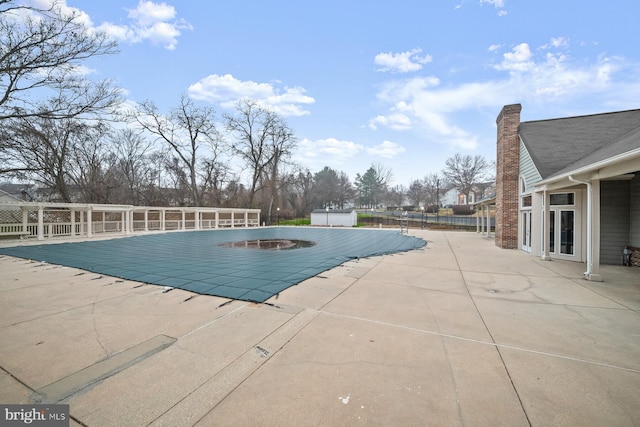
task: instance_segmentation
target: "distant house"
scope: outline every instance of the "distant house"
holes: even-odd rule
[[[333,226],[352,227],[357,225],[357,212],[353,209],[317,209],[311,212],[311,226]]]
[[[16,200],[11,201],[31,201],[32,197],[30,195],[34,188],[33,184],[18,184],[6,183],[4,184],[0,184],[0,191],[6,195],[7,194],[13,196]]]
[[[11,203],[22,202],[23,200],[3,190],[0,190],[0,203]],[[21,208],[17,207],[9,207],[11,206],[3,208],[6,210],[18,210]]]
[[[497,119],[496,231],[495,240],[497,246],[510,249],[518,248],[545,259],[559,259],[586,263],[585,277],[589,280],[601,280],[599,264],[623,264],[640,254],[640,110],[634,110],[525,122],[520,122],[521,104],[504,106]]]
[[[476,184],[472,187],[468,200],[466,196],[457,189],[454,188],[449,190],[443,195],[440,198],[440,202],[442,206],[444,206],[474,204],[488,194],[495,192],[495,181],[489,181]]]

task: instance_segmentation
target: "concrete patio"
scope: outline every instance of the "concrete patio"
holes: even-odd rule
[[[423,250],[351,261],[284,291],[264,305],[230,300],[106,277],[70,268],[4,256],[0,258],[0,403],[70,403],[71,425],[98,426],[258,425],[262,426],[337,425],[440,426],[444,425],[503,426],[537,425],[640,426],[640,272],[637,268],[602,266],[603,283],[583,280],[584,264],[541,260],[519,251],[498,249],[493,242],[476,233],[409,230],[429,242]]]

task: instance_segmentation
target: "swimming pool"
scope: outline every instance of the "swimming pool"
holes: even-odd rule
[[[423,247],[427,243],[419,238],[402,234],[396,230],[296,227],[271,227],[267,228],[252,228],[177,232],[136,236],[118,239],[21,246],[0,248],[0,254],[74,267],[105,275],[151,284],[183,289],[197,293],[247,301],[263,302],[287,288],[352,259],[409,251]]]

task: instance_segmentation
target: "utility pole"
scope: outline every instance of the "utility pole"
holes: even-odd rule
[[[440,222],[439,221],[439,210],[440,206],[439,199],[439,178],[437,178],[436,181],[436,197],[437,201],[436,206],[436,223]]]

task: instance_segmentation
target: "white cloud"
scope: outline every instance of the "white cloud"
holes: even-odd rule
[[[478,146],[478,138],[470,123],[458,122],[458,115],[470,110],[487,110],[489,114],[497,112],[503,105],[516,102],[538,105],[555,105],[560,100],[568,100],[599,95],[605,97],[622,86],[614,83],[614,77],[624,66],[624,61],[620,58],[601,57],[590,64],[572,62],[564,53],[553,51],[553,42],[549,50],[533,49],[526,43],[521,43],[502,56],[499,63],[493,65],[500,75],[492,80],[443,85],[437,76],[390,80],[379,91],[376,97],[387,105],[387,111],[372,118],[368,126],[374,130],[383,127],[399,130],[413,130],[425,135],[425,139],[446,144],[451,147],[472,150]],[[558,49],[563,49],[565,42],[559,38],[554,42]],[[406,124],[399,127],[397,123]],[[637,93],[637,88],[631,92]]]
[[[406,151],[406,149],[400,145],[391,141],[384,140],[381,144],[371,147],[366,148],[367,153],[375,156],[379,156],[388,159],[394,158],[397,155]]]
[[[552,46],[557,48],[560,47],[565,47],[569,45],[569,41],[567,38],[563,37],[560,37],[556,38],[552,38],[551,40],[551,44]]]
[[[189,86],[188,91],[189,96],[194,99],[217,103],[226,108],[233,108],[238,100],[248,98],[256,101],[264,107],[269,108],[284,116],[302,116],[310,113],[303,106],[315,103],[315,99],[305,94],[305,88],[297,87],[279,89],[270,83],[258,83],[251,81],[241,81],[229,74],[223,75],[212,74]]]
[[[373,119],[370,120],[368,126],[373,130],[377,130],[379,126],[387,127],[399,131],[411,129],[412,125],[411,120],[406,114],[397,113],[386,116],[379,115]]]
[[[554,49],[565,48],[569,46],[569,39],[565,37],[557,37],[555,38],[551,38],[550,42],[541,46],[540,45],[540,49]]]
[[[351,141],[344,140],[340,140],[332,138],[320,139],[314,141],[304,138],[298,145],[298,151],[296,157],[306,163],[311,163],[317,165],[317,167],[323,167],[320,165],[329,163],[332,164],[336,163],[340,164],[352,158],[364,150],[364,146]]]
[[[507,11],[503,8],[505,7],[504,0],[479,0],[480,5],[484,4],[488,4],[493,5],[497,10],[498,8],[498,14],[499,16],[503,16],[507,15]]]
[[[306,138],[299,142],[297,151],[294,156],[294,160],[306,165],[312,169],[320,169],[327,165],[331,165],[332,167],[353,166],[354,162],[361,161],[366,158],[365,163],[371,161],[366,155],[391,159],[407,150],[404,147],[394,142],[388,141],[384,141],[377,145],[370,147],[351,141],[331,137],[323,139],[311,140]]]
[[[507,10],[505,8],[505,1],[503,0],[478,0],[478,4],[482,6],[483,4],[487,4],[492,5],[497,9],[498,9],[498,16],[504,16],[508,14]],[[466,0],[461,0],[462,2],[458,4],[453,9],[458,10],[462,8],[462,4],[466,2]]]
[[[534,64],[530,61],[532,54],[528,44],[526,43],[521,43],[513,48],[512,52],[508,52],[503,55],[503,61],[494,68],[499,70],[520,71],[525,71],[532,68]]]
[[[377,54],[374,59],[374,64],[381,66],[377,71],[403,73],[417,71],[422,69],[423,65],[432,61],[432,57],[429,55],[419,56],[418,54],[422,52],[422,50],[418,48],[412,50],[400,53],[394,53],[390,52]]]
[[[176,11],[174,7],[165,3],[156,4],[151,1],[147,1],[141,0],[135,9],[130,9],[128,15],[129,18],[137,22],[138,25],[145,26],[151,26],[156,23],[168,21],[174,19],[176,15]]]
[[[192,26],[184,20],[176,18],[177,13],[174,7],[165,3],[155,3],[151,1],[140,0],[136,8],[128,10],[128,17],[132,22],[128,25],[117,25],[109,22],[105,22],[96,27],[97,29],[105,32],[118,41],[125,41],[131,43],[139,43],[144,41],[148,41],[153,44],[160,45],[169,50],[174,50],[178,42],[177,38],[181,35],[181,30],[191,30]]]
[[[485,3],[490,4],[497,8],[503,8],[504,6],[504,0],[480,0],[480,4],[481,4]]]
[[[23,3],[24,5],[34,7],[35,9],[46,10],[53,7],[61,12],[65,16],[75,15],[75,21],[85,25],[90,31],[93,25],[88,14],[81,10],[67,5],[65,0],[26,0],[17,3]],[[42,15],[34,12],[30,9],[27,8],[23,9],[15,9],[12,13],[16,15],[21,15],[28,16],[35,21],[38,22],[42,19]]]

